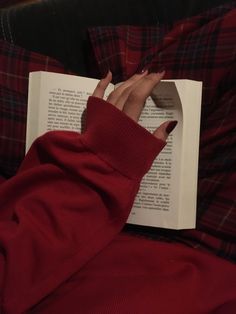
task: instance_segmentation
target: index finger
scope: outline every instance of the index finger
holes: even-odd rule
[[[100,98],[103,98],[105,93],[105,91],[112,79],[112,74],[110,70],[109,70],[106,76],[107,77],[105,77],[99,81],[92,95],[92,96]]]
[[[160,81],[164,76],[165,75],[165,71],[161,71],[163,72],[156,73],[152,73],[142,78],[135,87],[130,93],[125,103],[123,108],[123,112],[125,113],[131,118],[137,122],[140,116],[146,100],[150,95],[153,89]]]

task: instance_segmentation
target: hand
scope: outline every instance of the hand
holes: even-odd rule
[[[107,101],[112,104],[117,108],[122,111],[135,121],[138,122],[140,116],[144,106],[146,100],[150,95],[153,89],[160,81],[164,77],[165,73],[164,71],[159,73],[150,73],[149,75],[147,70],[141,74],[136,74],[123,83],[108,96]],[[166,141],[169,134],[175,127],[178,121],[166,121],[159,126],[154,132],[153,135],[157,138]],[[106,77],[99,82],[93,94],[94,97],[103,98],[106,89],[112,78],[111,72],[109,71]]]

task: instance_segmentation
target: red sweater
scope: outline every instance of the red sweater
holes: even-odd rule
[[[148,170],[153,160],[165,144],[108,103],[92,96],[88,102],[86,131],[82,134],[62,131],[50,132],[37,139],[32,146],[16,176],[0,184],[0,313],[19,314],[24,312],[50,314],[88,314],[133,314],[156,313],[167,314],[236,313],[236,266],[222,259],[180,245],[164,243],[136,237],[120,232],[128,216],[141,179]]]

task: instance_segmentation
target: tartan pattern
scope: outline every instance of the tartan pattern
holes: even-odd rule
[[[155,239],[163,239],[182,242],[193,247],[203,249],[236,262],[236,206],[235,202],[236,184],[236,59],[236,1],[211,10],[205,13],[190,19],[186,19],[169,26],[145,27],[124,26],[91,28],[89,31],[98,70],[102,76],[110,69],[113,73],[114,82],[122,81],[144,68],[154,71],[164,67],[166,71],[165,79],[176,78],[185,78],[203,81],[203,89],[199,167],[197,218],[197,229],[174,232],[142,227],[128,227],[128,231],[133,231]]]
[[[0,74],[0,147],[0,175],[7,178],[15,174],[24,156],[25,146],[26,119],[27,109],[28,79],[29,72],[34,71],[48,71],[64,73],[66,72],[64,67],[58,62],[50,58],[24,49],[13,45],[0,39],[0,63],[1,67]]]

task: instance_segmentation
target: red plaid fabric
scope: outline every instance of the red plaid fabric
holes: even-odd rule
[[[226,258],[236,261],[236,205],[235,201],[236,187],[236,57],[236,15],[235,2],[210,11],[202,15],[176,23],[174,26],[160,27],[137,27],[127,26],[91,28],[89,32],[98,69],[103,76],[109,68],[113,73],[115,82],[124,80],[144,68],[149,68],[152,72],[164,67],[166,71],[166,78],[181,78],[194,79],[203,81],[203,93],[201,131],[198,193],[197,229],[177,232],[173,232],[147,228],[136,228],[140,233],[150,237],[181,241],[193,247],[204,249]]]
[[[31,52],[13,45],[5,41],[0,40],[0,63],[1,67],[0,74],[0,147],[0,176],[9,177],[15,173],[24,156],[27,106],[28,80],[29,72],[42,70],[43,71],[49,71],[65,73],[64,67],[56,61],[46,56]]]

